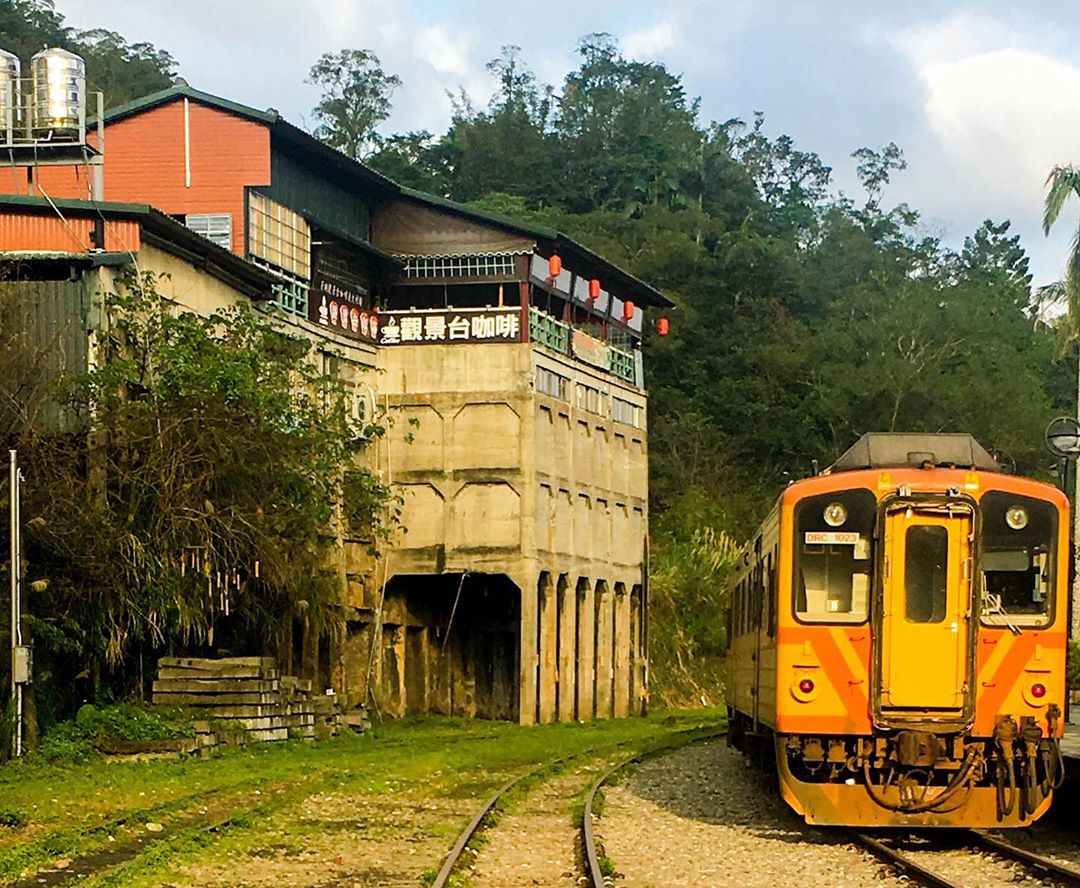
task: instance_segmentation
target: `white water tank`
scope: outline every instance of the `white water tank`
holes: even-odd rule
[[[21,120],[21,104],[19,100],[21,65],[19,58],[12,53],[0,49],[0,131],[17,128]]]
[[[33,100],[31,126],[33,138],[69,141],[80,138],[85,117],[85,62],[80,56],[58,47],[52,47],[44,50],[33,56],[30,63],[33,88]]]

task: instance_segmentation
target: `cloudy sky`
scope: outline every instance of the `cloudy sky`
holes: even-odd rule
[[[386,131],[414,129],[443,130],[450,119],[446,91],[463,86],[481,104],[492,90],[484,65],[505,43],[517,44],[541,80],[558,85],[574,64],[577,37],[602,30],[616,35],[626,56],[661,62],[683,76],[690,95],[700,95],[704,122],[765,112],[771,134],[789,133],[801,148],[817,152],[835,171],[838,187],[854,192],[852,149],[895,141],[904,149],[909,164],[886,196],[921,209],[927,230],[957,244],[985,218],[1012,220],[1031,256],[1037,284],[1057,278],[1080,205],[1073,206],[1052,238],[1041,235],[1040,212],[1046,174],[1054,163],[1080,162],[1080,14],[1074,0],[1043,0],[1026,4],[995,0],[966,4],[936,0],[844,0],[666,0],[662,2],[552,0],[540,5],[498,0],[189,0],[56,0],[57,7],[76,28],[104,27],[121,32],[129,41],[147,40],[172,53],[191,86],[258,107],[274,107],[302,126],[317,94],[303,82],[308,68],[322,52],[346,48],[374,49],[387,69],[403,78]]]

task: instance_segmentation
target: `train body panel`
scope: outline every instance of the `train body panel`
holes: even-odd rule
[[[809,822],[873,826],[1020,826],[1036,820],[1046,808],[1062,764],[1056,742],[1063,732],[1069,558],[1067,500],[1056,488],[978,465],[944,467],[932,461],[935,436],[925,436],[931,457],[915,467],[874,465],[822,475],[789,485],[741,556],[731,592],[728,699],[733,744],[775,752],[783,795]]]

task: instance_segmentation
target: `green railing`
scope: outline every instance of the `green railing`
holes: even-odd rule
[[[530,340],[565,355],[574,356],[596,367],[598,362],[589,360],[586,356],[575,354],[576,350],[571,344],[572,330],[569,325],[541,312],[530,306],[529,317],[529,330]],[[634,353],[608,345],[604,345],[600,340],[588,339],[596,342],[597,346],[607,351],[607,371],[618,378],[636,386],[640,384],[637,378],[637,367]]]
[[[570,354],[570,327],[566,324],[540,312],[536,309],[530,307],[529,314],[529,330],[530,340],[564,354]]]
[[[609,346],[609,371],[617,377],[632,384],[637,385],[636,375],[635,358],[633,354]]]

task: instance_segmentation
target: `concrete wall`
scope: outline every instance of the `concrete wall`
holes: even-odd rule
[[[402,522],[407,531],[397,536],[383,566],[388,580],[408,576],[415,591],[421,578],[463,574],[507,577],[519,598],[517,719],[524,723],[620,716],[642,711],[645,700],[643,557],[647,524],[647,446],[645,429],[611,421],[611,398],[615,396],[638,407],[639,425],[645,425],[645,394],[587,366],[530,344],[396,346],[378,351],[379,396],[394,418],[379,464],[402,497]],[[541,368],[564,379],[564,398],[537,391],[537,372]],[[388,594],[386,608],[408,610],[407,605]],[[578,386],[593,389],[593,397],[583,396],[579,408]],[[395,696],[385,685],[378,694],[386,698]]]

